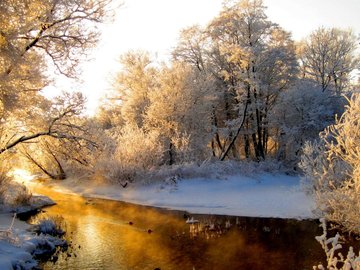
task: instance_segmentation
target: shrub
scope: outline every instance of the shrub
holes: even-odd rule
[[[326,217],[326,219],[342,225],[347,230],[360,234],[360,128],[360,95],[353,95],[349,102],[345,112],[340,119],[336,120],[335,124],[328,127],[320,134],[320,141],[315,143],[307,143],[304,148],[304,153],[300,165],[306,176],[306,183],[314,193],[316,198],[318,207]]]
[[[106,149],[98,161],[96,167],[97,174],[105,178],[109,182],[118,183],[123,184],[127,182],[133,182],[137,177],[142,175],[147,170],[159,166],[162,161],[163,155],[163,149],[159,142],[159,134],[156,132],[146,132],[142,129],[135,126],[126,126],[120,131],[114,130],[115,135],[113,135],[118,144],[114,147],[110,147]]]
[[[65,223],[64,219],[60,216],[51,216],[40,219],[37,223],[35,228],[35,232],[39,234],[49,234],[47,235],[62,237],[65,233]]]
[[[129,165],[129,164],[123,163],[111,157],[107,159],[102,159],[98,162],[96,171],[95,178],[99,179],[103,179],[107,182],[116,184],[120,184],[124,185],[128,182],[134,182],[137,175],[141,174],[140,170],[135,167]]]
[[[29,205],[32,197],[32,194],[26,186],[19,184],[18,188],[16,190],[15,197],[12,199],[11,204],[18,206]]]
[[[115,157],[120,163],[129,165],[131,167],[136,167],[139,169],[148,169],[154,166],[158,166],[161,162],[163,157],[163,152],[161,144],[159,142],[159,134],[155,131],[151,131],[147,132],[142,129],[135,126],[125,126],[122,131],[118,139],[118,145],[115,152]]]

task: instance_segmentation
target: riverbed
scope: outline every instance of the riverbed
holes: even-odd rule
[[[71,247],[67,252],[60,252],[55,262],[48,262],[43,265],[44,269],[203,269],[285,269],[310,269],[324,259],[324,254],[314,237],[321,234],[317,221],[269,218],[237,217],[214,215],[192,215],[183,211],[173,211],[164,209],[142,206],[116,201],[97,199],[89,199],[74,195],[67,195],[56,192],[50,188],[43,188],[37,187],[35,191],[48,196],[58,204],[47,208],[34,219],[43,215],[63,217],[66,225],[67,237]]]

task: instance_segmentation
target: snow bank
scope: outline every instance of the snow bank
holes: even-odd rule
[[[16,219],[13,221],[13,215],[9,213],[1,213],[0,216],[0,269],[4,270],[11,269],[31,269],[37,265],[37,262],[32,258],[31,252],[35,249],[35,245],[33,245],[33,249],[29,249],[26,239],[31,239],[31,235],[29,232],[30,225]]]
[[[315,204],[313,198],[307,195],[302,189],[300,185],[300,177],[281,174],[274,175],[267,173],[263,173],[252,177],[240,175],[230,176],[224,179],[211,179],[199,178],[182,180],[170,179],[166,182],[143,185],[129,185],[125,189],[120,186],[101,184],[89,181],[72,179],[51,184],[55,190],[65,193],[73,193],[88,197],[93,197],[118,200],[139,204],[188,211],[192,213],[207,214],[219,214],[240,216],[263,217],[296,218],[296,219],[315,218],[313,211]]]
[[[1,205],[0,220],[0,270],[26,269],[24,270],[37,268],[38,263],[33,257],[54,253],[57,246],[66,245],[65,241],[58,238],[43,234],[37,235],[32,232],[30,225],[22,221],[13,218],[13,214],[8,211],[15,211],[18,213],[23,213],[27,211],[33,211],[41,208],[45,206],[55,204],[52,200],[44,196],[32,196],[29,202],[29,205],[23,206],[17,206]]]
[[[26,269],[24,270],[37,268],[38,263],[34,258],[53,254],[56,250],[56,246],[66,246],[66,241],[61,239],[60,238],[45,234],[36,235],[31,230],[31,226],[22,221],[16,219],[10,231],[9,227],[12,223],[12,214],[8,213],[2,213],[0,216],[0,270]]]
[[[1,240],[0,243],[0,269],[4,270],[23,269],[31,269],[37,266],[37,262],[33,259],[30,253],[25,251],[20,247],[18,247],[14,245],[3,240]]]

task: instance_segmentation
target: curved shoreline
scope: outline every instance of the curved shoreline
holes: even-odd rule
[[[205,179],[197,178],[180,180],[173,184],[158,182],[150,184],[132,184],[125,188],[119,185],[99,183],[88,180],[68,179],[63,181],[42,183],[35,182],[31,184],[39,187],[44,186],[60,193],[77,195],[89,198],[99,198],[126,202],[140,205],[158,207],[168,209],[186,211],[196,214],[208,214],[238,216],[283,218],[300,219],[317,218],[313,211],[315,207],[314,199],[301,188],[299,177],[279,174],[277,175],[263,174],[253,178],[240,175],[230,176],[224,179]]]

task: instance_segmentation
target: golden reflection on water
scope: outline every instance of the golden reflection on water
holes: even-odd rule
[[[298,225],[288,224],[274,220],[243,219],[240,223],[236,218],[197,216],[201,223],[196,225],[197,229],[186,223],[184,212],[163,210],[133,205],[120,202],[92,199],[87,199],[77,196],[59,194],[48,188],[36,188],[35,192],[47,195],[57,201],[58,205],[46,209],[46,215],[62,215],[67,223],[67,236],[72,243],[72,254],[62,253],[55,264],[47,263],[44,269],[142,269],[221,269],[311,269],[313,264],[319,262],[313,258],[322,258],[321,250],[313,237],[316,233],[317,225],[311,223],[304,225]],[[304,232],[311,235],[303,237]]]

